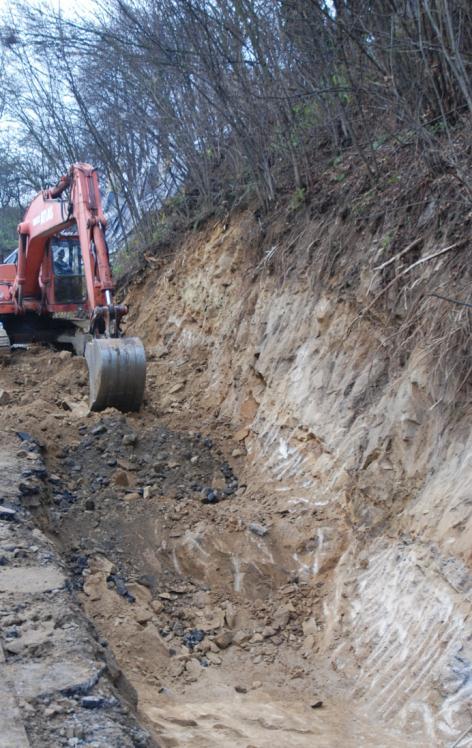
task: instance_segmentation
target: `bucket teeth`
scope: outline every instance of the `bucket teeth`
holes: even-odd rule
[[[120,338],[95,338],[86,344],[85,355],[89,372],[90,402],[90,410],[99,411],[109,407],[114,407],[124,412],[138,411],[143,400],[146,374],[146,358],[143,344],[139,338],[133,337],[124,337]]]

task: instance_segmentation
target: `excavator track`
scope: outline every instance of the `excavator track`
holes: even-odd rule
[[[123,337],[119,338],[95,338],[86,344],[85,355],[89,371],[90,407],[92,411],[101,411],[108,407],[114,407],[124,412],[135,411],[139,410],[143,400],[146,374],[146,357],[144,347],[140,339],[136,337]]]
[[[11,344],[10,339],[4,327],[2,322],[0,322],[0,356],[11,352]]]

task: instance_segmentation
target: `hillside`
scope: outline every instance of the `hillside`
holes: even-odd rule
[[[27,430],[44,445],[48,477],[40,502],[34,492],[26,500],[40,525],[60,548],[80,604],[116,664],[108,671],[150,736],[132,745],[193,746],[324,746],[467,746],[470,741],[470,464],[469,309],[429,294],[460,300],[469,298],[470,217],[451,208],[462,198],[461,187],[451,175],[411,172],[394,148],[384,151],[385,181],[373,192],[354,156],[327,168],[310,200],[295,206],[289,196],[265,216],[250,206],[186,232],[173,247],[147,249],[143,265],[125,290],[130,307],[127,329],[143,338],[148,354],[147,399],[140,414],[88,413],[85,363],[69,354],[36,349],[15,353],[2,378],[12,402],[4,412],[6,428]],[[28,717],[28,733],[39,747],[57,739],[65,719],[81,721],[80,710],[69,698],[39,732],[39,722]],[[80,734],[101,746],[128,745],[124,739],[85,724]],[[51,386],[43,389],[44,371]]]

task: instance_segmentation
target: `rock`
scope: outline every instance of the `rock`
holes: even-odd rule
[[[235,448],[230,455],[234,458],[242,457],[246,455],[246,453],[244,450]]]
[[[251,688],[253,689],[257,689],[261,687],[262,686],[262,682],[258,680],[256,680],[251,683]]]
[[[92,601],[96,601],[101,599],[103,595],[103,577],[101,573],[93,573],[86,577],[83,587],[84,594],[88,596]]]
[[[302,626],[303,632],[305,636],[315,635],[316,634],[318,630],[316,622],[314,618],[312,618],[302,622]]]
[[[259,404],[251,394],[247,399],[242,402],[240,406],[240,412],[241,420],[247,422],[253,421],[259,407]]]
[[[183,662],[174,658],[170,661],[169,666],[169,670],[170,674],[174,677],[178,677],[182,675],[184,671],[185,666]]]
[[[19,640],[7,641],[3,643],[3,649],[10,654],[19,654],[25,648],[25,644],[20,638]]]
[[[128,487],[129,485],[129,479],[127,473],[123,470],[117,470],[112,477],[112,483],[117,486]]]
[[[8,404],[11,402],[11,396],[6,390],[2,389],[0,389],[0,406]]]
[[[152,490],[152,486],[148,485],[143,488],[143,498],[146,500],[150,498],[151,496]]]
[[[236,685],[235,688],[236,693],[245,694],[247,693],[247,688],[241,685]]]
[[[219,502],[218,493],[211,489],[206,493],[206,497],[202,498],[202,503],[205,504],[215,504]]]
[[[111,573],[107,578],[107,582],[113,583],[118,594],[126,599],[131,603],[135,603],[135,598],[128,590],[124,581],[120,575]]]
[[[135,492],[130,492],[132,493],[126,493],[125,495],[125,499],[129,501],[135,501],[141,499],[141,495],[139,493]]]
[[[228,626],[231,629],[235,627],[236,623],[237,612],[235,607],[229,600],[226,604],[225,619]]]
[[[200,676],[202,672],[202,667],[200,663],[197,659],[193,658],[187,662],[185,666],[185,670],[191,681],[197,680]]]
[[[270,626],[265,626],[262,632],[262,636],[265,638],[269,638],[275,635],[277,631],[276,629]]]
[[[72,358],[72,352],[67,350],[62,350],[61,352],[60,350],[59,356],[60,360],[64,361]]]
[[[284,629],[289,622],[295,610],[292,604],[288,603],[280,608],[275,615],[273,621],[273,625],[278,629]]]
[[[234,437],[236,441],[241,441],[245,440],[248,436],[250,432],[251,431],[247,428],[242,428],[235,433]]]
[[[155,614],[161,613],[164,608],[164,607],[163,603],[159,600],[153,600],[150,604]]]
[[[91,430],[91,434],[96,435],[94,436],[100,435],[106,432],[107,430],[106,426],[103,424],[99,424],[92,429]]]
[[[52,703],[44,709],[44,716],[47,717],[51,717],[57,714],[60,714],[64,712],[64,707],[60,704],[54,702]]]
[[[251,635],[250,632],[243,630],[238,630],[233,636],[233,643],[240,646],[241,645],[246,642],[247,642],[251,639]]]
[[[263,537],[267,535],[269,531],[267,527],[263,525],[256,523],[251,523],[249,526],[249,530],[260,537]]]
[[[85,509],[91,511],[95,510],[95,503],[93,499],[87,499],[85,502]]]
[[[139,624],[143,625],[149,621],[152,617],[152,612],[147,609],[143,607],[139,607],[135,609],[135,619]]]
[[[233,636],[232,632],[226,630],[222,631],[215,636],[214,641],[219,649],[224,649],[228,648],[231,644],[233,640]]]
[[[315,643],[315,637],[312,635],[308,635],[305,639],[303,643],[302,650],[304,655],[307,656],[313,650]]]
[[[222,491],[224,490],[226,486],[226,482],[224,477],[222,476],[216,476],[212,481],[212,487],[213,492],[217,493],[218,491]]]
[[[211,643],[208,639],[204,639],[202,642],[198,643],[195,647],[195,652],[200,652],[198,653],[206,654],[210,651],[212,651],[211,648]]]
[[[313,709],[317,709],[323,707],[323,701],[319,700],[312,704],[311,707]]]
[[[183,637],[183,644],[191,650],[198,644],[204,640],[205,634],[203,630],[199,629],[193,629],[190,631],[185,633]]]
[[[214,653],[210,651],[207,654],[207,658],[209,662],[213,665],[221,665],[223,661],[221,657],[215,653]]]
[[[17,516],[16,512],[13,508],[7,507],[3,505],[0,505],[0,520],[9,521],[17,521]]]
[[[19,488],[20,494],[24,497],[33,496],[39,494],[39,486],[31,481],[24,481],[19,484]]]
[[[207,606],[199,617],[199,628],[206,632],[213,631],[224,627],[225,623],[225,611],[221,608],[216,608]]]
[[[263,637],[262,634],[257,632],[252,637],[250,641],[252,642],[250,643],[259,643],[263,641]]]
[[[182,637],[184,634],[184,628],[183,623],[179,620],[178,620],[173,624],[172,628],[172,632],[177,636]]]
[[[133,472],[138,470],[138,466],[133,462],[130,461],[132,460],[127,460],[123,458],[121,458],[117,460],[117,462],[118,466],[124,470]]]
[[[132,433],[126,434],[122,437],[122,441],[123,445],[128,446],[132,446],[136,444],[137,440],[137,436],[134,432],[130,432]]]
[[[103,697],[90,695],[82,697],[80,702],[82,707],[86,709],[100,709],[106,706],[107,701]]]

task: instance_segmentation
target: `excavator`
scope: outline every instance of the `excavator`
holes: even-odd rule
[[[19,346],[33,342],[43,342],[71,349],[86,359],[89,375],[90,408],[96,412],[112,406],[124,412],[139,410],[143,400],[146,374],[146,358],[143,344],[139,338],[124,336],[121,330],[121,323],[128,310],[127,306],[114,303],[114,285],[105,233],[107,223],[103,212],[97,171],[88,163],[74,163],[54,187],[42,191],[33,199],[18,227],[19,240],[18,249],[0,265],[0,352],[9,352],[14,345]]]

